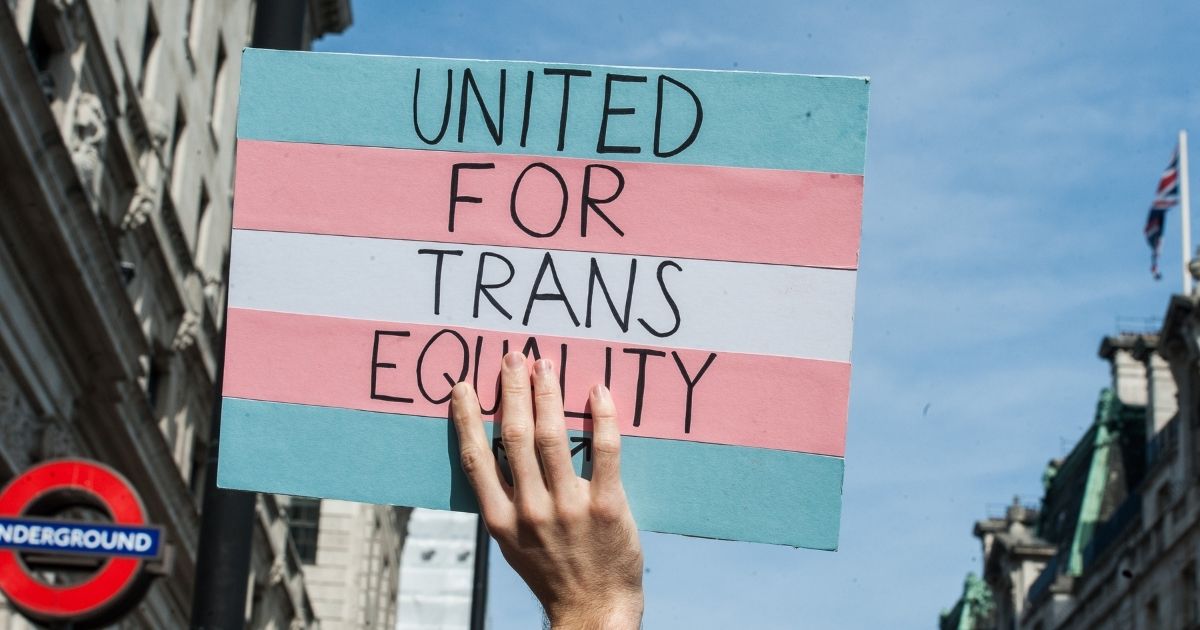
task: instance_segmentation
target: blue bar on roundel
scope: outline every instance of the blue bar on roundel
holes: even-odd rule
[[[0,549],[11,549],[59,554],[74,554],[155,558],[161,554],[161,530],[152,526],[134,526],[39,518],[3,517],[0,521]]]
[[[229,398],[223,400],[222,441],[217,482],[221,487],[437,509],[476,512],[478,508],[469,484],[459,467],[453,426],[445,419]],[[719,539],[733,539],[830,550],[837,548],[844,462],[842,458],[776,450],[627,436],[622,439],[622,479],[639,529]],[[586,466],[583,453],[574,457],[577,468]]]
[[[247,49],[243,53],[238,135],[242,139],[570,157],[614,161],[654,162],[863,174],[867,119],[868,79],[784,74],[378,56]]]

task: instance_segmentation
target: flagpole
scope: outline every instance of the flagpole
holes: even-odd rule
[[[1189,271],[1188,266],[1192,256],[1191,247],[1190,218],[1190,201],[1189,194],[1187,134],[1186,130],[1179,130],[1179,169],[1181,230],[1182,264],[1183,291],[1184,295],[1190,295],[1192,291],[1192,278]]]

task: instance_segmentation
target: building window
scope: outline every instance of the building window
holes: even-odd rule
[[[56,49],[52,44],[43,20],[35,18],[29,34],[27,47],[30,58],[36,70],[40,73],[46,72],[49,68],[51,60],[55,54],[62,51]]]
[[[161,390],[163,386],[163,382],[161,372],[161,368],[158,361],[150,358],[148,373],[146,379],[146,391],[148,403],[152,410],[157,411],[159,401],[161,397]]]
[[[204,21],[204,4],[203,0],[191,0],[188,5],[186,20],[187,20],[187,51],[193,59],[199,50],[200,46],[201,29]]]
[[[316,564],[321,499],[292,497],[288,506],[289,530],[295,544],[299,556],[303,564]]]
[[[62,52],[62,48],[54,34],[54,29],[48,24],[49,20],[39,4],[38,9],[34,14],[34,23],[29,30],[29,41],[27,45],[29,49],[29,58],[38,72],[45,72],[50,69],[50,60],[54,59],[54,55]]]
[[[225,95],[227,79],[226,63],[227,59],[227,53],[222,37],[218,36],[217,54],[215,63],[214,80],[210,105],[210,127],[214,140],[220,140],[220,132],[224,124],[225,108]]]
[[[57,98],[58,92],[52,66],[57,57],[64,52],[65,48],[53,25],[54,17],[45,6],[45,3],[38,3],[35,9],[27,43],[27,52],[31,61],[37,72],[39,81],[43,94],[49,101],[53,101]]]
[[[182,166],[187,126],[187,118],[182,102],[177,102],[175,119],[172,137],[172,158],[170,166],[171,172],[171,188],[178,201],[179,187],[183,169]]]
[[[209,233],[209,226],[211,222],[211,214],[210,210],[211,202],[207,187],[202,180],[200,187],[198,213],[194,235],[193,251],[197,268],[205,269],[205,253],[208,245]]]
[[[159,54],[159,30],[152,10],[148,6],[143,37],[141,64],[141,73],[138,78],[138,90],[144,97],[151,86],[151,79],[155,71]]]
[[[208,449],[208,442],[205,437],[196,433],[193,438],[189,475],[189,486],[197,507],[202,505],[206,481]]]
[[[1165,481],[1157,490],[1156,497],[1157,507],[1159,516],[1166,516],[1169,510],[1171,501],[1172,489],[1169,481]]]
[[[1180,579],[1180,597],[1181,615],[1184,621],[1184,627],[1189,628],[1200,626],[1200,582],[1198,582],[1195,563],[1189,563],[1182,571]]]
[[[171,195],[163,195],[160,215],[169,240],[170,253],[180,274],[185,274],[189,272],[193,264],[190,254],[188,241],[183,229],[179,222],[179,217]]]

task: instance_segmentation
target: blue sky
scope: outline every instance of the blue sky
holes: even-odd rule
[[[1178,217],[1173,211],[1164,244],[1164,281],[1153,283],[1140,227],[1180,127],[1200,131],[1200,6],[1192,2],[756,2],[401,2],[356,0],[354,27],[318,43],[317,50],[390,54],[836,74],[872,77],[864,217],[841,545],[837,554],[645,533],[647,628],[929,628],[956,598],[967,570],[979,570],[979,548],[971,524],[1017,495],[1036,501],[1046,460],[1064,453],[1090,422],[1098,390],[1109,382],[1107,367],[1095,354],[1102,337],[1117,330],[1117,317],[1162,317],[1170,292],[1179,290]],[[535,628],[539,614],[531,596],[496,553],[489,610],[490,626],[498,630]]]

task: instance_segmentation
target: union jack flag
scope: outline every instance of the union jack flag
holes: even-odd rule
[[[1166,212],[1179,203],[1180,194],[1179,185],[1179,150],[1178,145],[1174,151],[1170,162],[1159,181],[1155,197],[1148,215],[1144,229],[1144,233],[1148,243],[1152,250],[1152,263],[1151,270],[1156,280],[1161,279],[1161,274],[1158,268],[1158,259],[1160,252]]]

